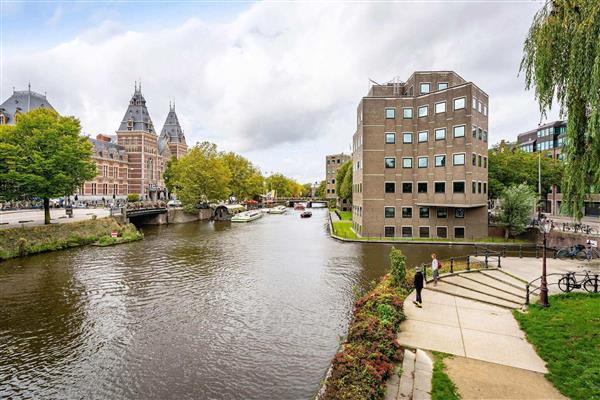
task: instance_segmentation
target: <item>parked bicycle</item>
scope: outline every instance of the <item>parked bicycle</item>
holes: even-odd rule
[[[596,259],[600,258],[600,253],[597,249],[589,247],[579,244],[573,246],[562,248],[557,251],[556,256],[560,259],[576,259],[580,261]]]
[[[582,288],[586,291],[590,293],[597,293],[600,285],[599,278],[597,274],[593,275],[590,274],[590,271],[584,271],[585,274],[582,280],[577,281],[577,277],[576,272],[569,272],[564,275],[558,282],[559,289],[564,292],[570,292],[575,289],[580,289]]]

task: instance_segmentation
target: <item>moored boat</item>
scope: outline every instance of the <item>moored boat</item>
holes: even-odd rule
[[[244,212],[243,212],[236,215],[231,218],[231,222],[249,222],[257,219],[262,217],[263,213],[259,210],[252,210]]]
[[[280,205],[269,209],[269,213],[272,214],[282,214],[286,212],[287,210],[288,209],[284,206]]]
[[[301,218],[310,218],[312,216],[312,212],[310,211],[303,211],[305,212],[301,213]]]

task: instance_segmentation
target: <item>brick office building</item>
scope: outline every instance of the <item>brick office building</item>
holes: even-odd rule
[[[338,195],[336,192],[336,177],[338,169],[346,162],[351,159],[351,156],[343,153],[338,154],[330,155],[326,155],[326,188],[325,195],[326,199],[336,199],[336,205],[343,211],[347,211],[351,205],[346,200],[340,201],[338,199]]]
[[[407,81],[372,86],[367,96],[363,97],[357,108],[357,129],[353,137],[353,229],[361,237],[419,237],[468,239],[487,237],[487,179],[488,95],[472,82],[468,82],[452,71],[414,72]]]

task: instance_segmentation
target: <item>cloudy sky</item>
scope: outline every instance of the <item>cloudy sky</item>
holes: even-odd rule
[[[153,122],[160,130],[167,115],[169,100],[174,101],[189,144],[205,140],[217,143],[220,149],[241,152],[267,173],[280,172],[306,183],[324,179],[325,153],[349,152],[357,104],[368,89],[368,78],[385,83],[396,76],[406,80],[414,70],[454,70],[486,91],[490,97],[490,143],[516,138],[517,133],[534,128],[541,120],[532,92],[525,91],[523,77],[517,76],[523,42],[533,16],[543,2],[533,1],[278,2],[154,1],[61,1],[27,2],[0,0],[2,28],[1,46],[0,99],[7,99],[13,88],[24,89],[30,80],[33,90],[47,93],[49,100],[60,113],[79,117],[85,134],[114,133],[122,119],[136,80],[140,80]]]

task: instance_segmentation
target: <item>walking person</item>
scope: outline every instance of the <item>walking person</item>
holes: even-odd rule
[[[434,280],[434,286],[437,286],[439,271],[440,264],[437,258],[437,257],[436,253],[432,253],[434,254],[431,254],[432,261],[431,265],[432,269],[432,276]]]
[[[421,271],[420,267],[417,266],[414,278],[414,284],[416,292],[416,301],[412,302],[419,308],[422,308],[422,300],[421,293],[423,288],[424,282],[424,277],[422,272]]]

